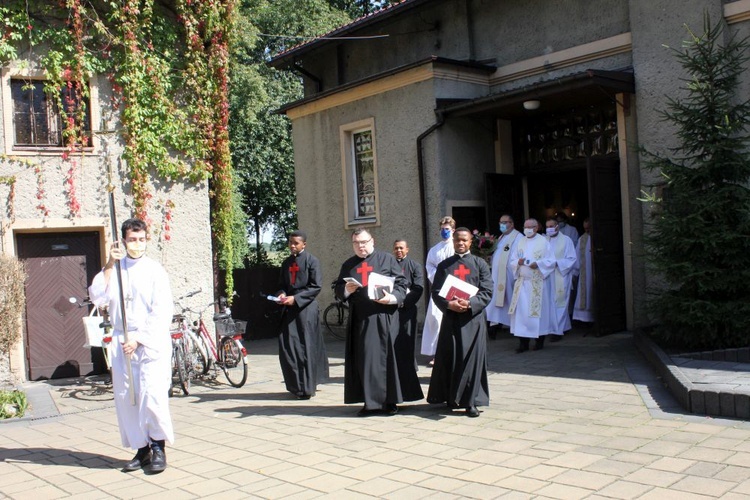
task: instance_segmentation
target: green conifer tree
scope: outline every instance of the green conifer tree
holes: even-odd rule
[[[750,345],[750,171],[747,129],[750,119],[750,101],[741,98],[739,91],[740,78],[750,57],[747,40],[728,35],[722,23],[713,27],[706,17],[703,34],[696,35],[688,29],[690,37],[675,54],[688,76],[684,79],[682,98],[667,98],[667,110],[663,112],[664,121],[673,126],[680,144],[671,150],[670,157],[644,151],[647,167],[660,173],[665,183],[659,197],[651,193],[644,201],[655,204],[646,242],[650,263],[665,282],[658,292],[653,293],[649,302],[660,323],[654,334],[669,345],[697,349],[715,349]]]

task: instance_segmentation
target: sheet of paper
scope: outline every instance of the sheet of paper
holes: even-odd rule
[[[368,276],[368,297],[373,300],[379,299],[377,290],[381,288],[385,289],[390,293],[392,293],[395,285],[395,278],[372,272]]]
[[[349,277],[345,277],[344,280],[347,283],[353,283],[357,285],[358,286],[362,287],[362,285],[357,279]]]

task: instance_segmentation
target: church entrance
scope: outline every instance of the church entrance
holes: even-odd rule
[[[489,223],[494,224],[503,212],[510,212],[517,220],[517,227],[521,226],[523,218],[535,217],[543,228],[546,219],[564,211],[570,222],[582,235],[584,219],[589,218],[591,223],[592,253],[594,272],[594,293],[596,322],[593,328],[597,336],[626,330],[624,264],[622,232],[622,212],[616,114],[614,103],[595,108],[589,107],[582,110],[570,110],[564,114],[513,120],[514,175],[490,174],[486,175],[486,199]]]

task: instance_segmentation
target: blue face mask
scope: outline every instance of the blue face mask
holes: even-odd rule
[[[443,240],[450,238],[451,234],[451,230],[446,228],[442,228],[440,233]]]
[[[499,229],[501,233],[505,233],[507,230],[507,224],[503,223],[499,224]]]

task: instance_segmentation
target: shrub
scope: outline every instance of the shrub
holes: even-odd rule
[[[0,354],[9,355],[12,348],[21,338],[22,330],[22,316],[25,306],[25,293],[24,286],[27,276],[23,264],[15,258],[0,254]]]

